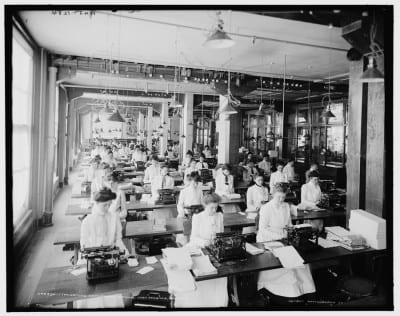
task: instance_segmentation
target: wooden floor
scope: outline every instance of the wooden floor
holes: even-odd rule
[[[55,246],[53,244],[57,231],[74,224],[78,221],[77,217],[69,216],[64,215],[65,210],[70,201],[71,195],[72,185],[76,179],[78,173],[75,169],[70,175],[70,184],[63,187],[55,198],[53,212],[53,226],[40,229],[35,235],[30,244],[27,248],[18,268],[15,270],[16,276],[16,307],[28,307],[33,296],[43,271],[47,267],[52,267],[65,266],[69,264],[69,259],[73,255],[73,251],[63,251],[61,246]]]

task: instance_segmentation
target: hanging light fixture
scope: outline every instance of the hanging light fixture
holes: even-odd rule
[[[324,103],[323,103],[327,96],[328,100],[327,106],[323,108],[324,109],[321,114],[321,118],[325,120],[326,123],[328,123],[329,118],[335,117],[335,115],[331,112],[330,107],[332,102],[331,99],[330,90],[331,76],[331,72],[329,67],[328,88],[328,95],[324,96],[321,101],[321,104],[324,106]],[[331,50],[329,50],[329,66],[331,63]],[[330,32],[330,42],[331,40],[331,30]]]
[[[262,88],[263,90],[262,83],[262,77],[260,77],[260,81],[261,97],[261,101],[259,107],[259,108],[254,114],[254,116],[261,117],[265,116],[266,114],[265,110],[262,108],[264,108],[263,97],[263,92]]]
[[[237,111],[231,104],[236,105],[240,105],[240,101],[235,98],[232,94],[230,90],[230,73],[228,70],[228,86],[227,90],[226,101],[224,99],[224,102],[218,111],[221,114],[223,114],[230,115],[239,113]]]
[[[374,58],[372,55],[367,58],[369,58],[369,62],[366,70],[365,70],[360,78],[360,82],[367,83],[380,83],[384,82],[384,77],[382,73],[375,67],[374,62]]]
[[[125,122],[125,121],[119,112],[117,108],[114,113],[108,118],[109,121],[120,122]]]
[[[216,13],[217,17],[217,26],[204,43],[203,46],[209,48],[221,49],[226,48],[232,47],[235,43],[227,34],[223,29],[223,25],[224,23],[221,17],[220,18],[221,12],[219,11]]]
[[[376,33],[377,27],[375,20],[375,16],[374,14],[373,20],[374,20],[371,26],[370,33],[370,43],[371,55],[367,58],[369,58],[369,62],[366,70],[365,70],[360,78],[360,82],[367,83],[380,83],[384,82],[384,77],[382,73],[376,68],[374,61],[374,57],[378,56],[378,55],[382,54],[382,50],[379,45],[379,44],[374,41]]]
[[[97,113],[97,116],[95,120],[94,119],[94,123],[100,123],[101,122],[99,118],[99,113]]]

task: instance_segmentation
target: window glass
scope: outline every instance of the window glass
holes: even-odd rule
[[[344,151],[343,127],[341,126],[332,126],[327,128],[327,146],[326,151],[327,163],[342,163],[343,159]]]
[[[324,165],[325,163],[326,141],[326,131],[325,127],[314,127],[312,133],[312,148],[311,153],[312,159],[313,161],[317,161],[319,164]]]
[[[22,39],[18,38],[18,34],[13,33],[12,52],[12,74],[13,78],[12,85],[12,134],[12,144],[13,148],[12,157],[13,185],[13,221],[15,224],[18,220],[29,207],[28,199],[29,193],[31,150],[31,121],[32,99],[32,62],[32,52],[27,50],[23,45]]]
[[[343,103],[332,103],[330,107],[331,112],[336,116],[334,117],[329,118],[328,124],[343,123]]]
[[[298,124],[307,124],[308,122],[308,109],[301,109],[303,110],[298,110],[297,116],[297,120]]]

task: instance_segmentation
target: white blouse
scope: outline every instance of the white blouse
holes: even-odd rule
[[[246,212],[256,212],[256,208],[261,208],[262,204],[262,202],[267,201],[268,201],[269,197],[269,195],[268,188],[263,186],[259,186],[255,184],[253,186],[249,187],[246,194],[247,206]]]
[[[173,189],[174,187],[174,179],[168,175],[164,176],[160,175],[158,175],[154,177],[152,182],[151,183],[151,191],[152,197],[155,201],[159,197],[158,190],[161,189]]]
[[[302,185],[301,192],[301,203],[310,203],[317,204],[321,199],[321,190],[319,185],[315,185],[311,182],[305,183],[307,184]]]
[[[223,195],[230,194],[234,193],[234,186],[233,184],[234,180],[232,175],[225,176],[223,173],[224,172],[221,172],[217,174],[216,179],[216,188],[215,192],[219,195]],[[228,181],[226,183],[226,176]]]
[[[115,212],[107,212],[103,215],[101,214],[97,204],[95,204],[92,209],[92,213],[90,214],[82,221],[81,230],[80,244],[82,249],[83,248],[105,246],[117,246],[121,249],[127,251],[122,241],[122,229],[121,222],[119,218]]]
[[[193,172],[197,172],[198,174],[198,170],[195,166],[195,168],[187,167],[184,172],[185,179],[186,177],[186,176],[191,174]]]
[[[270,175],[270,162],[262,160],[262,161],[258,163],[258,167],[263,170],[266,175]]]
[[[283,182],[288,182],[287,175],[277,170],[277,171],[272,173],[270,179],[270,183],[269,183],[271,194],[274,194],[275,190],[275,187],[276,183]]]
[[[185,206],[197,205],[202,204],[203,200],[203,193],[200,183],[196,188],[189,186],[180,191],[179,196],[177,207],[178,213],[178,217],[184,217],[185,213],[184,205]]]
[[[206,169],[208,169],[208,164],[204,161],[203,163],[199,162],[197,162],[196,167],[197,170]]]
[[[223,213],[216,213],[210,216],[204,211],[200,213],[193,215],[192,220],[192,229],[190,239],[190,243],[196,245],[200,247],[204,247],[210,244],[215,237],[216,233],[219,233],[224,231],[223,217]]]
[[[288,180],[293,181],[295,177],[295,171],[294,167],[289,165],[290,164],[286,164],[286,165],[283,169],[283,173],[286,174]]]
[[[278,240],[286,237],[286,230],[283,228],[286,226],[290,226],[293,224],[291,222],[290,207],[288,203],[280,203],[272,199],[271,201],[263,205],[260,210],[259,226],[259,230],[256,237],[257,242],[261,242],[274,240]]]
[[[149,183],[147,182],[152,182],[156,176],[160,175],[161,171],[159,166],[150,165],[150,166],[146,168],[145,172],[144,179],[143,181]]]
[[[249,182],[255,179],[256,175],[258,175],[258,172],[256,168],[255,167],[251,168],[247,166],[244,166],[243,179],[243,181],[248,182]]]

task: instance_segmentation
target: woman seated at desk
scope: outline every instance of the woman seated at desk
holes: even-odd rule
[[[152,201],[154,202],[159,199],[160,195],[159,196],[158,190],[167,189],[174,189],[174,179],[169,175],[168,170],[168,164],[162,164],[160,168],[160,174],[154,177],[151,183],[151,189]],[[168,207],[170,208],[154,209],[149,215],[149,219],[164,218],[173,218],[176,213],[176,207]]]
[[[254,182],[255,177],[259,174],[257,169],[255,166],[253,161],[249,160],[246,165],[246,166],[243,167],[243,181],[247,184],[253,184]]]
[[[270,163],[268,154],[265,154],[262,161],[258,163],[258,168],[262,171],[264,176],[268,178],[270,177],[271,173],[271,165]]]
[[[186,211],[184,207],[194,205],[198,205],[202,204],[203,198],[203,193],[202,188],[200,183],[201,179],[197,172],[194,172],[188,176],[188,186],[184,188],[184,189],[180,191],[177,206],[178,214],[178,218],[182,218],[185,217]]]
[[[184,172],[184,176],[188,176],[186,175],[191,174],[194,172],[200,173],[199,172],[199,171],[196,167],[196,162],[193,158],[190,162],[189,167],[186,168]]]
[[[321,201],[322,193],[318,182],[319,180],[319,173],[316,171],[311,171],[308,176],[309,176],[309,181],[301,187],[301,204],[297,207],[302,208],[308,209],[317,208],[317,204]],[[323,219],[316,219],[314,220],[310,220],[304,221],[311,224],[312,226],[322,232],[323,224]]]
[[[111,172],[111,170],[110,166],[106,163],[102,162],[100,165],[99,170],[96,172],[92,182],[91,183],[91,200],[95,199],[94,198],[94,194],[98,191],[104,187],[105,176]]]
[[[184,170],[190,166],[190,163],[193,159],[193,152],[190,150],[188,150],[185,156],[185,157],[182,162],[181,169],[182,170]]]
[[[168,145],[168,147],[164,154],[165,157],[169,159],[173,159],[175,158],[175,154],[173,150],[171,145]]]
[[[216,177],[216,188],[215,193],[216,193],[221,196],[226,196],[234,193],[234,180],[232,175],[231,174],[231,167],[227,164],[226,164],[222,166],[222,172],[219,173]],[[240,209],[238,205],[234,204],[223,204],[225,205],[221,205],[221,207],[224,213],[236,213],[240,211]]]
[[[200,154],[199,158],[199,162],[196,163],[195,168],[198,170],[204,169],[208,169],[208,165],[206,161],[205,163],[205,156],[202,152],[202,154]]]
[[[117,162],[113,155],[113,153],[110,149],[107,154],[104,158],[103,161],[109,165],[114,168],[117,166]]]
[[[315,292],[315,285],[308,264],[303,266],[294,268],[282,268],[259,272],[258,283],[258,290],[266,291],[268,295],[279,300],[285,300],[286,297],[298,297],[306,294]],[[256,238],[258,242],[264,242],[268,241],[279,240],[286,237],[287,233],[285,227],[291,225],[290,207],[288,203],[284,202],[286,194],[286,185],[276,184],[275,191],[272,200],[262,206],[260,210],[259,229]]]
[[[216,213],[220,201],[220,197],[216,193],[212,193],[205,196],[203,200],[204,211],[198,214],[193,215],[192,222],[192,228],[189,245],[202,248],[212,243],[217,233],[224,232],[223,216],[222,213]],[[224,277],[215,279],[196,282],[196,290],[188,292],[177,293],[175,297],[175,307],[179,308],[186,307],[226,307],[228,303],[227,277]]]
[[[125,251],[125,256],[129,255],[129,253],[122,241],[122,229],[120,219],[116,212],[109,211],[113,199],[116,199],[116,194],[107,188],[104,188],[95,193],[94,199],[95,203],[90,214],[83,220],[81,227],[80,241],[81,249],[104,246],[116,246]],[[84,300],[79,300],[75,302],[77,308],[123,308],[124,306],[123,299],[121,294],[118,294],[109,296],[93,298]]]
[[[212,153],[208,145],[207,144],[204,148],[203,152],[202,152],[205,156],[205,158],[212,158]]]
[[[283,163],[282,161],[278,161],[277,164],[277,171],[271,174],[269,186],[270,186],[270,190],[271,194],[274,194],[275,190],[275,187],[277,183],[281,183],[283,182],[287,183],[288,181],[286,174],[283,173]]]
[[[269,199],[269,193],[268,188],[264,186],[264,180],[262,175],[257,175],[255,179],[255,184],[248,188],[246,195],[247,209],[246,208],[247,218],[254,219],[258,215],[261,208]],[[250,227],[251,229],[246,229],[247,233],[254,232],[255,227]]]
[[[283,169],[283,172],[286,176],[288,181],[295,181],[296,175],[294,167],[294,159],[290,159]]]
[[[100,162],[101,158],[98,156],[97,156],[90,161],[91,163],[90,167],[85,171],[84,176],[84,182],[93,182],[97,175],[100,171]]]
[[[160,175],[160,171],[159,160],[157,156],[158,155],[153,155],[151,159],[151,165],[150,165],[145,169],[145,173],[143,181],[145,183],[151,183],[156,176]]]

